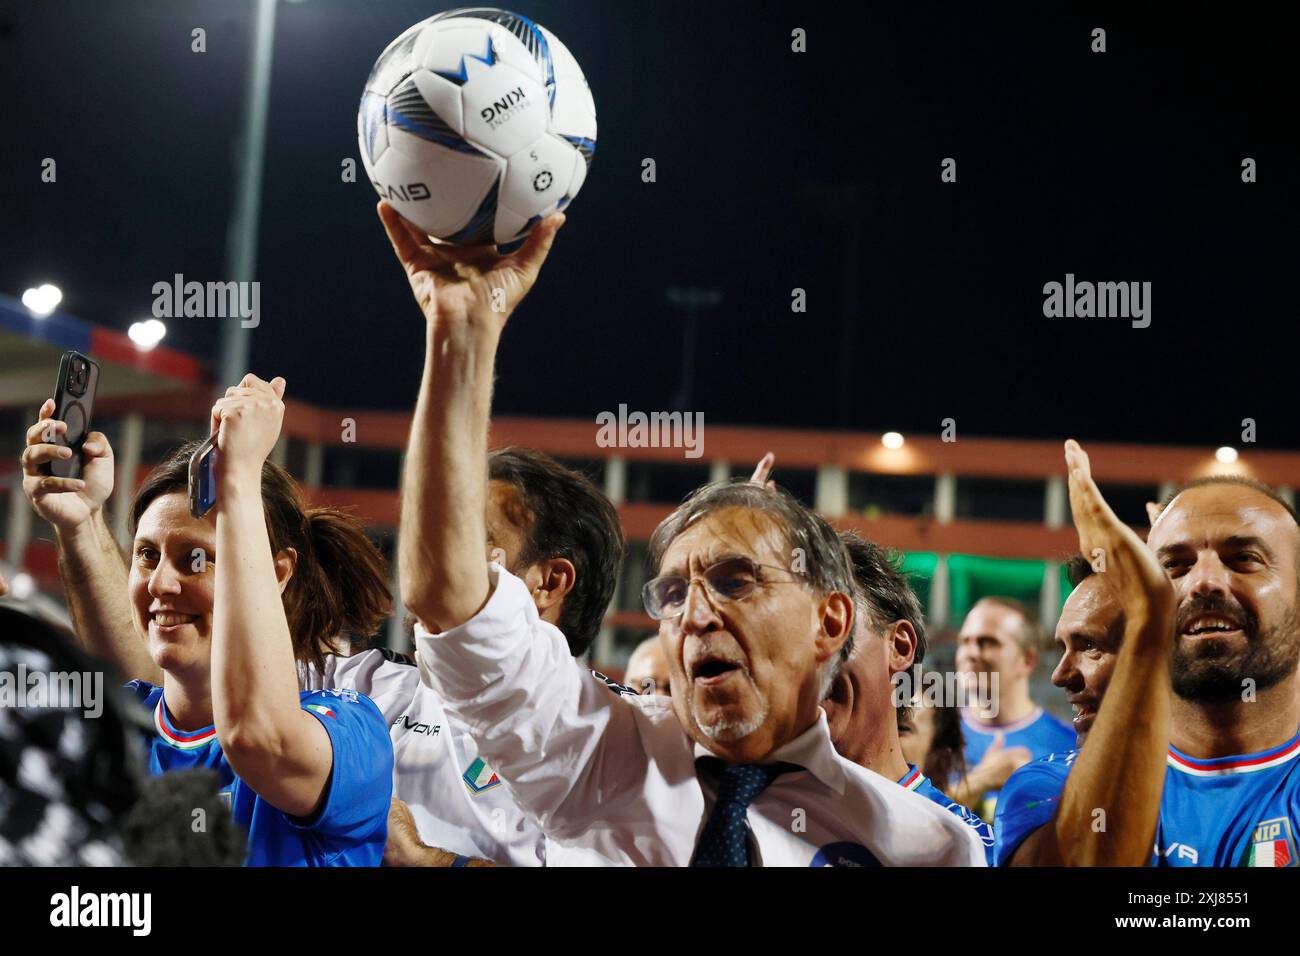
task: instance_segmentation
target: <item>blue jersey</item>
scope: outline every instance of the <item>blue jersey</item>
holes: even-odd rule
[[[965,740],[964,758],[968,769],[974,769],[992,744],[996,733],[1003,733],[1003,748],[1024,747],[1030,751],[1031,759],[1035,760],[1053,753],[1069,750],[1075,746],[1077,735],[1072,727],[1037,706],[1029,716],[1013,724],[1000,726],[974,721],[963,712],[962,723]],[[991,790],[982,795],[982,800],[996,803],[1000,791]]]
[[[902,786],[917,793],[942,807],[960,819],[976,832],[982,843],[988,865],[993,866],[994,833],[989,824],[968,808],[950,798],[938,788],[915,766],[909,764],[909,772],[898,782]]]
[[[1211,759],[1195,759],[1170,747],[1151,864],[1163,866],[1243,866],[1280,867],[1297,865],[1295,833],[1300,817],[1300,732],[1284,744],[1258,753]],[[995,862],[1002,866],[1031,831],[1051,820],[1077,750],[1023,767],[1009,780],[999,805],[995,830]]]
[[[149,770],[154,774],[200,767],[215,770],[221,783],[220,794],[248,835],[247,866],[379,866],[387,837],[387,819],[391,800],[393,756],[387,725],[373,701],[352,691],[309,691],[300,693],[301,706],[319,720],[328,733],[333,752],[333,764],[324,805],[309,818],[292,817],[266,802],[234,774],[223,753],[214,726],[186,732],[175,727],[164,705],[162,688],[137,680],[127,685],[152,712],[156,733],[149,746]]]
[[[1016,770],[1003,788],[997,805],[994,826],[995,843],[993,865],[1005,866],[1020,844],[1035,830],[1051,821],[1058,805],[1066,780],[1079,751],[1071,749],[1063,752],[1051,754]]]

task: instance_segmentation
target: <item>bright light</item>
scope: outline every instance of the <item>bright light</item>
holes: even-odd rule
[[[129,327],[128,336],[140,351],[148,351],[154,348],[164,337],[166,333],[166,325],[158,319],[151,318],[146,320],[134,323]]]
[[[904,438],[900,433],[891,431],[884,434],[881,440],[883,445],[887,448],[892,450],[901,448],[904,444]]]
[[[1224,446],[1217,449],[1215,453],[1215,457],[1220,463],[1227,464],[1231,464],[1237,461],[1238,457],[1238,452],[1232,447]]]
[[[31,575],[25,572],[18,572],[14,576],[11,582],[11,595],[18,600],[25,600],[33,594],[35,590],[35,582]]]
[[[30,288],[25,291],[21,298],[22,303],[36,316],[43,317],[52,313],[61,301],[63,296],[61,290],[56,286],[46,283],[37,288]]]

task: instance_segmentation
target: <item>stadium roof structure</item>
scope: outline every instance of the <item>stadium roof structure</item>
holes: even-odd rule
[[[190,355],[161,345],[143,352],[122,332],[94,325],[58,310],[44,317],[35,315],[16,299],[0,294],[0,408],[38,405],[51,394],[60,357],[65,351],[76,350],[98,361],[104,371],[97,398],[158,395],[206,387],[209,377],[203,362]]]

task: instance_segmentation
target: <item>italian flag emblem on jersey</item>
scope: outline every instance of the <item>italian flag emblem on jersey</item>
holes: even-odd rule
[[[481,758],[476,758],[462,775],[462,779],[473,794],[478,794],[500,784],[500,779],[488,764]]]
[[[305,708],[327,717],[336,718],[334,711],[330,708],[326,706],[318,704],[307,704]]]
[[[1288,818],[1278,818],[1257,824],[1242,864],[1248,867],[1265,867],[1274,868],[1294,866],[1294,856],[1291,846],[1290,824]]]

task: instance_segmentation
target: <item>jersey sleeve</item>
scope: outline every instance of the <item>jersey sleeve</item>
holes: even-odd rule
[[[993,853],[994,839],[992,827],[972,810],[953,800],[936,787],[929,779],[924,777],[915,792],[942,808],[960,820],[973,831],[980,842],[985,861],[988,866],[994,866]]]
[[[996,865],[994,859],[994,851],[995,841],[993,828],[973,811],[966,807],[951,800],[948,809],[971,829],[979,840],[987,865],[992,866]]]
[[[417,658],[423,681],[441,695],[447,714],[462,725],[527,814],[537,820],[548,835],[564,839],[589,827],[596,806],[624,788],[643,783],[648,759],[637,728],[635,699],[596,679],[573,658],[563,634],[540,618],[525,584],[493,563],[489,575],[494,587],[486,604],[472,620],[436,635],[416,625]]]
[[[1002,789],[995,812],[993,859],[995,866],[1005,866],[1025,839],[1035,830],[1051,821],[1059,804],[1068,770],[1064,773],[1050,762],[1038,761],[1026,765],[1014,772]]]
[[[294,825],[343,843],[366,842],[376,839],[384,840],[392,793],[393,751],[386,724],[376,705],[368,698],[351,691],[323,690],[301,694],[301,706],[321,723],[329,735],[333,753],[333,761],[328,793],[324,804],[312,817],[293,819]]]
[[[159,687],[143,680],[137,679],[124,684],[124,688],[129,695],[138,701],[142,706],[150,707],[156,702],[150,698],[156,692],[161,692]]]

